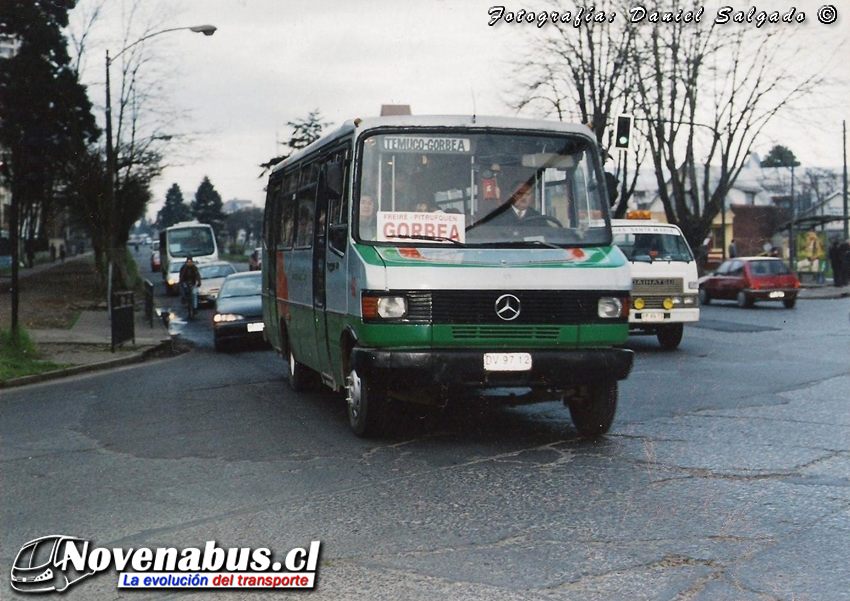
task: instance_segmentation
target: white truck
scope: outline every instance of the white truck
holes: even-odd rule
[[[699,321],[698,286],[698,271],[696,259],[678,226],[642,218],[612,220],[614,243],[623,251],[630,263],[632,282],[629,334],[655,335],[664,350],[675,350],[682,340],[685,323]]]

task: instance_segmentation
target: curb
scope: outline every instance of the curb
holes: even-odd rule
[[[174,355],[187,352],[187,348],[175,347],[172,339],[167,339],[154,346],[140,351],[134,351],[126,356],[110,359],[95,363],[71,366],[38,374],[13,378],[5,382],[0,382],[0,389],[16,388],[72,376],[90,373],[140,363],[164,353]]]

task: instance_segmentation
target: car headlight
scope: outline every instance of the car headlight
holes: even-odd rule
[[[238,314],[222,313],[216,313],[213,318],[214,323],[222,323],[240,321],[245,319],[244,316]]]
[[[601,297],[598,302],[598,317],[605,319],[611,319],[620,318],[628,315],[629,308],[628,301],[617,297]]]
[[[178,281],[179,281],[178,276],[169,276],[167,280],[167,281],[170,286],[174,286],[177,285]]]
[[[407,316],[408,307],[407,300],[404,296],[374,296],[364,295],[361,300],[361,305],[362,315],[364,319],[378,319],[393,320],[402,319]]]

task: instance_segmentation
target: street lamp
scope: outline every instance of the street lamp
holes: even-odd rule
[[[108,301],[111,308],[112,278],[112,255],[115,251],[116,242],[115,235],[116,220],[115,201],[115,180],[116,176],[115,153],[112,136],[112,119],[110,81],[110,69],[111,63],[125,52],[137,45],[153,37],[176,31],[186,30],[196,33],[201,33],[205,36],[210,36],[214,34],[217,28],[212,25],[199,25],[195,26],[170,28],[151,33],[144,36],[120,50],[114,57],[110,57],[108,49],[105,57],[106,79],[105,115],[106,125],[106,157],[107,185],[106,198],[109,215],[108,223],[109,229],[108,237],[109,247]]]

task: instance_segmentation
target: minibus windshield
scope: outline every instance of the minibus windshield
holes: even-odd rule
[[[382,132],[366,137],[362,143],[359,194],[354,214],[358,216],[355,236],[360,242],[400,245],[446,244],[487,247],[598,245],[610,243],[604,192],[599,175],[598,155],[592,142],[580,136],[460,131],[425,132],[405,130],[397,133]]]
[[[694,260],[693,254],[682,236],[677,234],[647,233],[626,233],[614,232],[614,242],[624,253],[630,261],[637,261],[650,262],[656,260],[663,261],[690,262]]]

